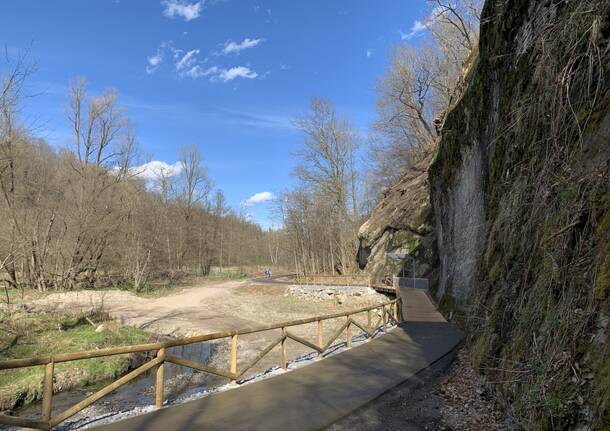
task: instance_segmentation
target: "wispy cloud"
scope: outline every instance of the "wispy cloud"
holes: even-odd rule
[[[399,31],[402,40],[409,40],[420,34],[426,30],[431,24],[445,13],[445,8],[441,6],[436,6],[424,20],[416,20],[413,24],[408,33],[406,33]]]
[[[226,69],[222,69],[218,75],[218,77],[222,82],[226,82],[231,81],[237,78],[253,79],[258,76],[257,72],[245,66],[239,66]]]
[[[202,68],[200,64],[205,63],[208,59],[200,60],[198,57],[200,53],[200,49],[194,49],[186,51],[175,47],[172,41],[163,41],[159,46],[156,53],[147,58],[146,72],[150,74],[154,73],[164,62],[165,58],[168,57],[172,60],[175,71],[179,77],[199,78],[202,74]]]
[[[175,59],[177,55],[177,51],[173,46],[173,41],[162,41],[157,49],[156,53],[148,57],[147,60],[146,73],[150,74],[154,73],[161,65],[164,62],[166,53],[168,50],[172,52]]]
[[[198,61],[197,56],[201,51],[198,49],[194,49],[187,52],[183,56],[179,58],[175,64],[176,69],[179,71],[193,67]]]
[[[156,53],[148,57],[147,56],[146,73],[148,74],[152,74],[161,66],[165,59],[165,56],[168,50],[172,51],[174,53],[174,57],[176,56],[175,51],[177,51],[173,46],[173,41],[162,41],[156,51]]]
[[[256,46],[265,41],[265,39],[261,38],[253,39],[249,38],[245,38],[242,42],[235,42],[230,40],[225,43],[220,53],[222,55],[238,54],[242,51]]]
[[[275,113],[271,113],[259,111],[247,111],[231,109],[226,109],[221,112],[229,122],[245,126],[263,129],[272,129],[293,130],[295,129],[293,117],[289,115]]]
[[[182,166],[180,162],[170,164],[163,161],[151,161],[142,165],[131,168],[131,172],[135,175],[146,180],[155,180],[162,176],[171,177],[179,175],[182,170]]]
[[[259,74],[248,66],[237,66],[226,68],[215,66],[204,68],[203,64],[207,62],[207,58],[201,60],[199,57],[200,49],[194,49],[186,51],[175,47],[172,41],[164,41],[160,45],[155,54],[147,58],[146,72],[151,75],[161,66],[167,53],[172,58],[175,71],[178,77],[196,79],[207,77],[210,82],[230,82],[237,78],[252,79],[259,77]],[[264,74],[261,78],[266,76],[268,74]]]
[[[276,197],[270,192],[260,192],[255,194],[243,202],[243,205],[248,206],[250,206],[270,201],[274,199]]]
[[[148,74],[152,74],[156,71],[163,61],[163,57],[162,53],[158,51],[157,53],[147,58],[147,62],[146,71]]]
[[[368,48],[366,51],[366,57],[368,58],[372,57],[372,54],[373,56],[375,50],[371,48]]]
[[[400,32],[401,38],[403,40],[409,40],[416,36],[427,29],[427,27],[425,23],[419,20],[416,20],[413,24],[409,32],[406,33]]]
[[[190,2],[183,0],[164,0],[160,2],[164,7],[163,13],[166,17],[173,18],[181,18],[188,22],[199,17],[204,5],[204,0],[200,0],[195,2]]]
[[[198,66],[196,66],[188,71],[191,78],[209,77],[210,82],[221,82],[225,83],[233,80],[237,78],[253,79],[259,76],[257,72],[245,66],[238,66],[227,69],[216,66],[213,66],[205,70]]]

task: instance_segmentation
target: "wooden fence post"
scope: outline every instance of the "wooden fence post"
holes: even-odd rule
[[[323,333],[323,322],[322,320],[318,320],[318,327],[317,340],[318,346],[321,350],[324,346]],[[321,359],[322,357],[323,352],[319,352],[317,359]]]
[[[347,317],[348,324],[347,325],[346,331],[347,341],[347,348],[351,348],[352,346],[352,339],[351,322],[351,318],[349,314]]]
[[[397,325],[399,322],[398,305],[398,301],[396,301],[393,305],[394,319]]]
[[[237,334],[236,334],[231,337],[231,343],[230,366],[230,373],[233,374],[237,374],[237,344],[238,338]],[[237,383],[235,379],[232,379],[230,383],[234,385]]]
[[[163,406],[164,398],[164,362],[161,362],[158,366],[156,373],[156,385],[155,404],[156,408],[160,408]],[[160,348],[157,353],[157,357],[164,359],[165,357],[165,348]]]
[[[287,369],[286,347],[286,328],[282,326],[282,335],[283,337],[281,342],[280,357],[280,364],[281,368],[286,369]]]
[[[45,365],[45,370],[43,386],[42,418],[43,421],[48,421],[51,419],[52,411],[53,386],[54,370],[54,362],[52,361]]]

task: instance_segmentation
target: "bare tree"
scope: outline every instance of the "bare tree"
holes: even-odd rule
[[[193,218],[194,209],[198,206],[209,206],[208,197],[213,184],[207,174],[207,170],[203,164],[203,158],[199,150],[195,145],[179,148],[181,172],[181,177],[179,197],[182,203],[184,220],[180,230],[180,237],[181,243],[177,262],[178,267],[182,266],[189,249],[194,249],[192,241],[192,234],[196,222]],[[202,274],[207,274],[210,264],[209,230],[210,226],[209,220],[199,220],[196,248],[198,255],[199,267]]]
[[[320,221],[323,226],[331,225],[333,229],[328,238],[332,245],[328,260],[338,263],[328,270],[348,271],[353,267],[352,262],[356,227],[359,221],[360,213],[357,196],[358,189],[355,162],[358,140],[357,134],[348,121],[337,116],[334,107],[330,102],[312,97],[309,113],[296,120],[296,125],[303,133],[304,137],[302,149],[296,154],[299,161],[294,173],[303,185],[305,191],[288,196],[294,198],[297,208],[304,210],[303,206],[308,198],[318,202],[317,208],[324,208],[326,221]],[[310,240],[300,232],[295,238],[299,245],[303,262],[310,260],[312,270],[316,269],[317,261],[313,257],[314,251],[302,241]]]
[[[394,49],[387,72],[380,79],[377,86],[377,119],[374,124],[369,153],[373,168],[370,175],[368,196],[381,196],[382,191],[394,183],[406,169],[417,169],[421,161],[429,157],[435,147],[445,114],[458,99],[463,86],[463,78],[477,51],[479,16],[482,0],[427,0],[431,10],[424,22],[430,36],[415,47],[405,42]]]
[[[73,150],[74,157],[68,159],[69,164],[76,175],[77,180],[71,190],[77,207],[73,217],[66,216],[77,227],[65,270],[65,277],[68,288],[75,288],[79,278],[83,276],[86,283],[93,284],[109,235],[117,219],[123,215],[124,209],[113,200],[115,188],[128,177],[129,171],[128,167],[135,147],[135,140],[132,129],[117,102],[118,95],[115,90],[108,90],[98,97],[87,97],[85,79],[78,79],[72,83],[69,92],[68,118],[73,131]]]

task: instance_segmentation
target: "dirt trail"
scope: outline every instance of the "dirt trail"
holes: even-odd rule
[[[53,294],[28,304],[33,310],[56,311],[81,311],[100,309],[106,312],[113,318],[125,324],[139,327],[155,334],[173,336],[189,336],[241,327],[252,322],[222,311],[222,304],[226,302],[236,288],[244,284],[244,282],[231,281],[211,285],[195,286],[181,290],[171,295],[158,298],[141,298],[132,293],[124,291],[95,291],[91,290]]]
[[[121,323],[138,327],[154,334],[175,337],[184,337],[281,322],[333,313],[380,303],[388,299],[377,293],[360,297],[349,297],[343,304],[337,304],[333,300],[313,301],[295,297],[290,294],[286,286],[264,285],[251,281],[231,281],[213,284],[202,284],[186,288],[170,295],[158,298],[142,298],[126,291],[83,291],[52,294],[48,297],[28,303],[28,309],[34,311],[67,311],[74,312],[98,309],[102,310]],[[239,336],[238,344],[238,367],[244,365],[280,335],[279,329]],[[221,367],[226,367],[229,353],[229,338],[224,338],[214,342],[214,351],[211,362]],[[248,377],[278,364],[279,360],[279,347],[276,348],[243,377]],[[291,331],[314,342],[317,334],[317,324],[292,327]],[[308,348],[290,340],[288,348],[289,359],[312,351]],[[335,319],[324,323],[324,336],[329,337],[343,323],[343,319]],[[365,315],[358,318],[365,319]]]

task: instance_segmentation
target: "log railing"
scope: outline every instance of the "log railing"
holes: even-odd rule
[[[5,415],[0,415],[0,424],[48,430],[66,420],[115,390],[156,367],[155,406],[161,408],[164,402],[164,364],[167,362],[227,378],[233,384],[272,350],[275,346],[280,346],[280,366],[287,370],[287,340],[290,339],[317,352],[320,359],[345,330],[346,336],[346,347],[351,348],[353,339],[352,327],[360,329],[370,339],[379,331],[385,332],[389,322],[399,322],[398,302],[400,298],[379,304],[346,312],[236,330],[178,339],[154,343],[126,346],[32,358],[7,360],[0,362],[0,371],[4,370],[35,366],[45,366],[42,393],[42,412],[39,420]],[[52,416],[54,369],[56,363],[133,353],[139,352],[155,352],[154,358],[64,411]],[[167,353],[168,348],[216,340],[230,337],[231,350],[228,371],[219,369],[206,364],[186,359]],[[239,370],[237,366],[238,348],[238,336],[243,335],[281,329],[281,334],[256,356]],[[296,335],[288,329],[293,327],[317,322],[317,339],[315,343]],[[325,343],[323,331],[324,321],[346,317],[345,321]],[[366,313],[366,324],[356,320],[356,316]],[[373,324],[374,314],[378,317]]]

